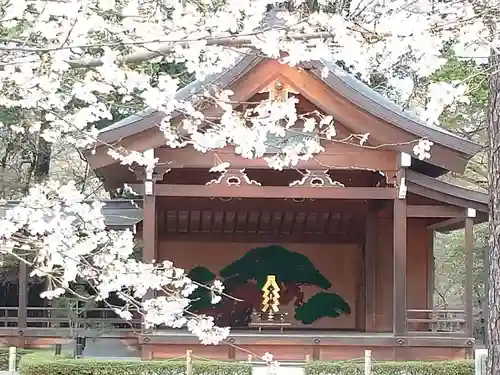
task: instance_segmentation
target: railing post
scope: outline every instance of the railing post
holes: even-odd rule
[[[465,227],[465,268],[466,272],[465,283],[465,308],[466,332],[471,338],[473,334],[473,263],[474,247],[473,240],[474,242],[473,231],[473,218],[476,217],[476,210],[474,209],[468,208],[466,212]]]
[[[371,375],[372,371],[372,357],[371,350],[365,350],[364,372],[365,375]]]
[[[16,364],[17,358],[16,347],[10,347],[9,350],[9,367],[8,371],[13,374],[16,370]]]
[[[431,324],[432,328],[432,332],[436,332],[439,331],[439,324],[438,319],[439,321],[438,315],[440,314],[436,313],[435,309],[433,309],[431,313],[431,318],[432,322]]]
[[[186,375],[193,375],[193,371],[192,354],[192,350],[186,350]]]
[[[27,327],[27,304],[28,300],[27,296],[28,282],[28,276],[27,265],[24,260],[24,256],[21,256],[22,259],[19,262],[19,270],[18,293],[18,311],[17,315],[18,321],[18,346],[23,349],[25,344],[24,336],[25,332],[24,332]]]
[[[486,375],[487,373],[487,362],[488,350],[486,349],[476,349],[475,352],[475,375]]]

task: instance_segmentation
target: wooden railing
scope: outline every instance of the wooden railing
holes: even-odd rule
[[[67,308],[39,307],[27,307],[27,328],[90,328],[103,329],[107,328],[120,329],[141,329],[141,318],[139,313],[133,313],[133,320],[126,321],[118,316],[111,308],[96,308],[79,311],[71,310]],[[18,307],[0,307],[0,327],[18,327]]]
[[[406,316],[407,332],[414,332],[423,333],[427,332],[438,333],[465,333],[466,318],[464,310],[432,309],[408,309]]]

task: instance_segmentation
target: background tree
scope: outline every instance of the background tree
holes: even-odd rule
[[[496,49],[492,49],[490,59],[490,68],[492,72],[489,77],[488,125],[489,145],[489,164],[490,192],[489,251],[489,275],[488,279],[489,291],[488,295],[489,307],[489,354],[488,363],[489,369],[492,375],[500,374],[500,331],[498,323],[500,320],[500,76],[498,73],[498,67],[500,67],[500,55]]]

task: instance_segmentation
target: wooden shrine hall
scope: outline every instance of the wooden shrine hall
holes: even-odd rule
[[[209,291],[198,289],[192,299],[191,311],[213,316],[217,324],[233,327],[227,342],[235,345],[203,346],[186,331],[158,328],[137,337],[143,358],[178,357],[191,348],[197,356],[221,359],[246,359],[248,354],[233,347],[240,347],[260,355],[270,351],[279,360],[303,360],[307,355],[316,360],[361,358],[365,349],[370,349],[377,360],[466,358],[474,347],[473,328],[473,225],[487,220],[488,200],[486,195],[443,182],[440,177],[450,172],[462,173],[479,147],[442,129],[424,124],[336,66],[319,60],[296,68],[256,56],[248,55],[239,59],[231,69],[185,87],[178,92],[178,99],[192,101],[213,124],[222,111],[202,95],[204,88],[232,89],[234,103],[249,103],[268,99],[279,100],[291,95],[298,97],[297,112],[334,116],[337,136],[330,141],[304,131],[301,123],[282,139],[270,139],[270,153],[301,137],[316,138],[326,150],[292,169],[271,170],[263,159],[242,159],[231,147],[202,153],[188,147],[173,149],[165,146],[164,133],[158,128],[163,114],[147,110],[102,130],[99,137],[103,144],[155,154],[159,165],[152,174],[124,166],[108,155],[108,146],[99,145],[86,155],[91,166],[110,190],[127,184],[142,197],[143,220],[136,227],[142,241],[144,261],[170,260],[187,271],[192,279],[210,285],[215,280],[221,280],[234,299],[224,298],[216,305],[211,304]],[[464,308],[459,310],[439,310],[433,306],[434,278],[433,232],[464,228],[466,279]],[[421,138],[432,142],[430,159],[423,161],[414,157],[413,148]],[[274,281],[270,305],[264,309],[262,289],[269,285],[270,276]],[[210,173],[209,169],[223,162],[231,164],[224,173]],[[348,134],[371,134],[363,147]],[[174,114],[172,123],[181,124],[182,114]],[[326,68],[330,72],[325,79],[321,74]]]

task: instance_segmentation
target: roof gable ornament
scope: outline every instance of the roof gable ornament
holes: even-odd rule
[[[289,97],[290,93],[294,94],[298,94],[298,92],[289,86],[283,83],[279,80],[274,80],[262,90],[258,93],[268,93],[269,95],[268,99],[272,101],[285,102]]]

